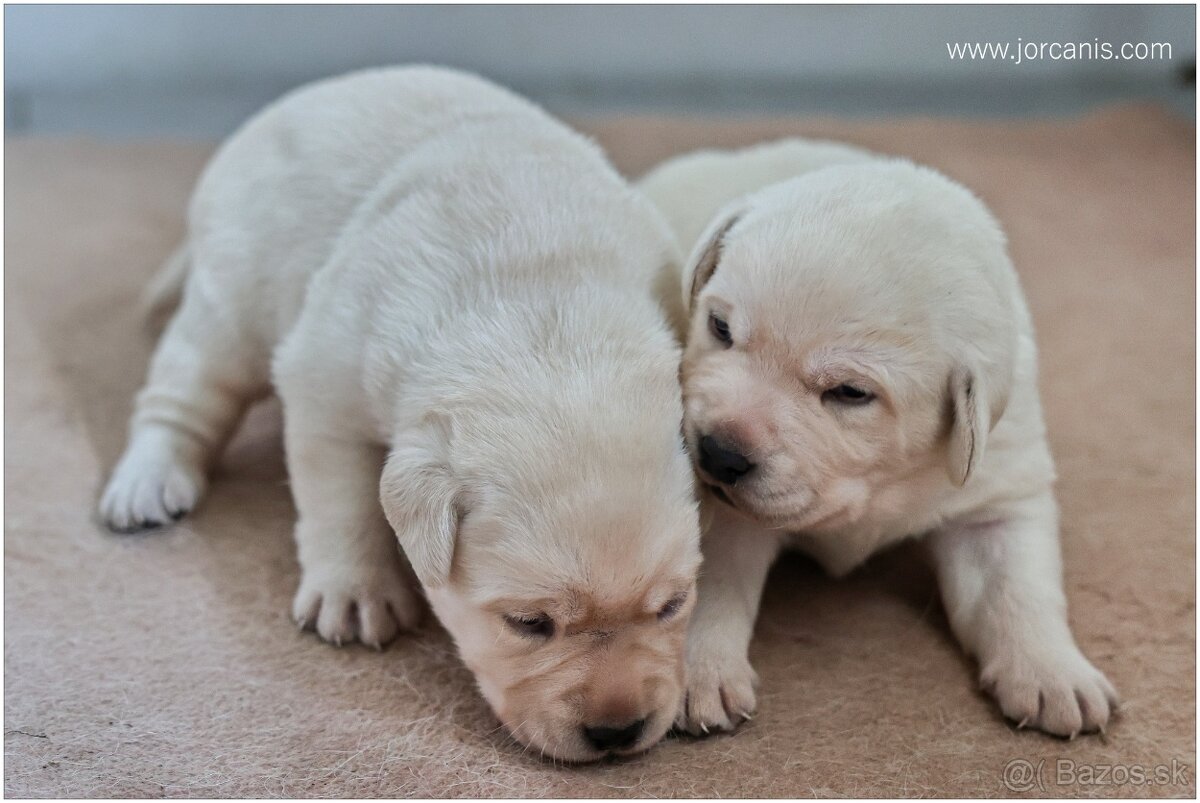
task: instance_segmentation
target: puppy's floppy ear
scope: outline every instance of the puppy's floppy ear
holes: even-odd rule
[[[380,498],[387,519],[397,535],[400,545],[423,586],[431,588],[446,584],[450,574],[461,513],[459,485],[451,474],[446,451],[446,434],[441,426],[427,425],[412,429],[398,438],[387,458],[381,477]]]
[[[958,486],[964,485],[980,461],[992,423],[989,401],[985,389],[981,387],[977,373],[965,368],[959,368],[950,373],[951,426],[948,451],[950,476]]]
[[[720,259],[724,238],[741,217],[744,211],[744,206],[741,202],[725,206],[710,223],[688,260],[686,269],[683,274],[682,289],[685,308],[690,315],[693,308],[696,297],[711,278],[716,269]]]

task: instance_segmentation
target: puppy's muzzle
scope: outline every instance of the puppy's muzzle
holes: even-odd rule
[[[700,466],[703,471],[719,483],[733,485],[756,467],[735,444],[718,440],[709,434],[700,439]]]

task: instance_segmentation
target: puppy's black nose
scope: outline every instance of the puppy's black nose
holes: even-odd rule
[[[702,469],[720,483],[732,485],[754,468],[755,464],[749,461],[746,456],[722,444],[713,437],[706,434],[700,441],[700,464]]]
[[[645,724],[645,719],[640,719],[627,725],[615,727],[609,726],[584,726],[583,730],[585,737],[590,744],[598,750],[606,752],[630,747],[636,743],[642,734]]]

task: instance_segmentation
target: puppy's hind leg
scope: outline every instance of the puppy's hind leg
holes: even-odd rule
[[[147,381],[136,400],[127,444],[100,499],[99,512],[108,527],[122,533],[160,526],[189,512],[198,502],[205,488],[207,468],[227,439],[249,401],[262,394],[267,378],[266,364],[239,335],[235,327],[221,321],[204,298],[188,297],[165,331],[151,361]]]

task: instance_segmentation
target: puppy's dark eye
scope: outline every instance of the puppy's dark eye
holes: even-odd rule
[[[824,400],[850,406],[860,406],[868,404],[875,399],[875,395],[869,391],[849,384],[843,384],[826,391],[823,395]]]
[[[504,615],[504,621],[513,631],[522,636],[532,638],[547,639],[553,636],[555,631],[555,625],[553,619],[544,614],[530,616],[522,615]]]
[[[716,340],[727,347],[732,346],[732,336],[727,322],[716,314],[710,311],[708,322],[709,331]]]
[[[658,612],[657,617],[660,621],[667,621],[673,618],[683,606],[687,599],[687,593],[680,593],[670,599]]]

